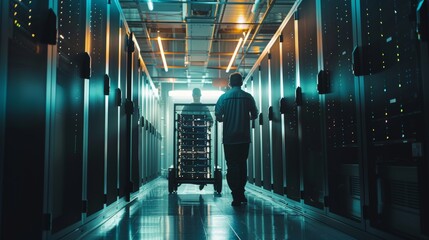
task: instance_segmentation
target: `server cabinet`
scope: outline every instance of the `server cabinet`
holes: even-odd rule
[[[137,91],[139,92],[138,101],[139,106],[138,111],[138,156],[139,166],[138,164],[139,180],[138,178],[139,185],[143,184],[143,166],[144,162],[143,155],[143,115],[143,102],[142,100],[144,92],[142,89],[143,89],[145,78],[145,74],[142,68],[138,71],[140,76],[139,79]]]
[[[6,94],[5,99],[4,152],[0,153],[4,159],[2,171],[3,188],[2,193],[1,221],[2,225],[1,239],[7,239],[10,235],[19,240],[31,235],[35,239],[41,239],[42,222],[37,220],[43,218],[44,176],[45,157],[48,153],[45,149],[45,141],[48,136],[46,133],[47,103],[51,101],[51,97],[47,95],[47,67],[47,44],[41,43],[45,34],[42,27],[48,15],[48,1],[43,0],[35,2],[25,1],[18,2],[14,1],[2,1],[2,8],[7,6],[8,10],[4,9],[2,14],[8,14],[3,19],[8,21],[7,30],[2,29],[2,35],[6,33],[8,44],[8,51],[1,54],[6,54],[7,58]],[[24,216],[31,223],[22,228],[22,219],[15,216]],[[28,204],[30,195],[32,204]]]
[[[260,87],[259,85],[261,95],[260,96],[260,109],[261,115],[259,116],[262,120],[261,131],[261,148],[262,178],[262,182],[264,189],[268,190],[272,190],[272,178],[271,174],[272,168],[272,160],[270,154],[270,149],[271,143],[269,127],[270,123],[268,118],[269,102],[269,98],[272,96],[269,96],[269,70],[269,53],[261,60],[260,75]]]
[[[106,198],[106,204],[109,205],[116,201],[118,194],[117,187],[118,177],[118,147],[119,143],[118,126],[118,117],[119,109],[116,101],[118,97],[117,89],[119,87],[121,67],[119,59],[121,48],[120,41],[120,23],[119,10],[116,4],[110,4],[110,30],[109,57],[108,62],[109,64],[108,75],[110,79],[108,101],[108,112],[107,116],[108,120],[107,132],[108,130],[107,149],[107,167]]]
[[[248,172],[247,179],[249,183],[254,183],[254,176],[255,154],[254,150],[255,148],[254,144],[255,126],[255,120],[252,120],[251,125],[250,138],[251,136],[251,142],[249,146],[249,152],[247,164],[248,166]],[[248,92],[254,96],[254,91],[253,76],[251,76],[249,81],[246,82],[246,89],[251,89]]]
[[[304,203],[319,208],[323,208],[324,198],[324,156],[322,148],[321,117],[321,110],[318,91],[317,93],[317,76],[318,72],[317,49],[316,6],[314,0],[303,0],[298,9],[299,17],[298,23],[299,45],[299,62],[300,86],[302,90],[302,103],[300,117],[300,122],[302,131],[301,150],[301,159],[303,167]]]
[[[142,169],[142,181],[145,182],[147,181],[147,174],[148,170],[147,165],[148,157],[147,130],[146,132],[147,126],[147,115],[148,103],[147,102],[148,84],[146,79],[144,82],[142,98],[142,107],[143,111],[142,126],[142,156],[143,160]]]
[[[255,172],[254,176],[255,186],[262,186],[262,146],[261,148],[262,140],[262,128],[263,118],[261,112],[258,117],[258,121],[254,124],[256,125],[254,132],[254,154],[255,152],[254,159],[254,172]],[[262,111],[261,106],[261,99],[262,95],[260,85],[261,87],[261,81],[260,68],[254,75],[254,96],[255,102],[259,111],[260,112]]]
[[[6,98],[7,72],[7,60],[8,56],[5,53],[6,49],[8,49],[8,39],[6,35],[2,31],[0,34],[0,154],[0,195],[3,196],[3,178],[4,152],[4,142],[5,120]],[[8,20],[8,2],[2,1],[0,4],[0,29],[6,29],[6,23]],[[4,216],[2,211],[3,205],[3,201],[0,197],[0,216]],[[2,231],[3,222],[2,224],[2,218],[0,217],[0,236],[3,236]]]
[[[369,184],[369,218],[371,227],[398,234],[418,238],[423,232],[424,214],[422,210],[429,190],[423,187],[427,182],[427,172],[423,149],[425,125],[423,121],[424,117],[421,69],[420,68],[420,50],[415,30],[416,24],[416,11],[417,1],[361,1],[361,10],[362,44],[355,53],[354,58],[360,60],[360,64],[353,67],[358,70],[356,74],[363,75],[364,107],[365,116],[367,157]]]
[[[327,74],[325,79],[320,75],[319,84],[320,91],[325,87],[325,101],[324,106],[326,114],[326,145],[328,181],[329,211],[338,215],[360,222],[362,216],[361,209],[361,199],[362,195],[361,186],[362,181],[360,176],[361,158],[360,118],[358,114],[359,93],[358,88],[358,79],[354,77],[352,69],[353,34],[352,21],[352,2],[348,0],[339,1],[335,0],[323,0],[321,4],[323,39],[323,70],[320,74]]]
[[[126,132],[126,110],[125,106],[126,90],[126,77],[127,55],[127,50],[128,38],[127,31],[124,25],[124,19],[121,18],[120,35],[121,33],[120,39],[120,70],[119,89],[118,102],[120,106],[119,111],[119,155],[119,161],[118,165],[119,169],[118,173],[119,175],[118,180],[118,193],[119,197],[124,197],[126,193],[129,180],[128,176],[126,174],[129,169],[127,169],[126,156],[127,147],[126,146],[127,137]]]
[[[148,147],[148,160],[147,158],[148,163],[147,167],[148,167],[148,179],[149,181],[152,177],[152,173],[153,169],[152,170],[153,163],[152,161],[153,157],[153,140],[151,132],[152,130],[153,112],[153,97],[151,92],[150,91],[150,84],[148,87],[148,106],[149,104],[148,111],[148,120],[149,118],[147,129],[147,135],[148,143],[147,141]]]
[[[283,159],[282,132],[281,120],[282,116],[280,112],[281,86],[281,81],[284,81],[280,77],[281,66],[280,55],[280,44],[282,44],[279,37],[270,50],[271,58],[270,63],[271,87],[270,85],[271,93],[271,102],[268,113],[269,119],[272,124],[271,135],[271,144],[272,152],[271,150],[272,163],[273,191],[282,196],[284,192]]]
[[[297,76],[295,46],[296,37],[295,36],[295,24],[293,20],[288,22],[283,30],[282,35],[284,39],[282,53],[283,61],[283,78],[284,98],[283,103],[285,111],[284,110],[285,138],[285,155],[286,159],[285,163],[286,173],[286,194],[288,198],[300,202],[301,180],[301,173],[299,158],[300,160],[298,136],[298,114],[296,102],[295,92],[298,85],[296,77]]]
[[[82,184],[83,138],[83,119],[84,97],[84,80],[80,75],[82,60],[82,55],[85,50],[85,35],[86,15],[82,13],[87,12],[85,1],[75,1],[69,0],[58,3],[58,37],[57,58],[57,79],[55,89],[55,123],[52,131],[54,132],[52,144],[54,151],[52,161],[52,207],[52,233],[55,233],[74,223],[79,222],[81,218],[82,206]]]
[[[425,66],[429,66],[429,49],[428,44],[429,38],[428,33],[426,30],[426,37],[419,36],[420,57],[421,61],[420,63],[422,74],[422,79],[429,79],[429,69]],[[423,96],[424,104],[423,102],[425,129],[425,143],[424,147],[426,153],[429,148],[429,111],[426,110],[429,109],[429,85],[428,81],[423,81],[422,85],[423,91]],[[417,15],[419,20],[421,17],[425,17],[426,20],[429,19],[429,5],[427,0],[423,0],[419,2],[417,9]],[[422,217],[421,215],[422,226],[429,226],[429,206],[426,204],[422,204]],[[422,166],[423,176],[428,176],[429,174],[429,155],[425,154]],[[421,184],[422,189],[429,189],[429,181],[426,177],[421,181],[422,185]],[[429,190],[423,193],[422,202],[429,202]],[[422,230],[425,235],[429,235],[429,229],[423,228]],[[421,25],[421,22],[417,21],[417,26],[425,27]],[[427,24],[425,29],[427,30]]]
[[[102,209],[104,202],[104,160],[105,114],[104,80],[106,61],[106,17],[107,3],[103,0],[94,0],[91,2],[90,17],[90,33],[91,45],[91,77],[89,81],[88,130],[88,138],[87,175],[87,214],[90,215]]]
[[[140,112],[139,99],[140,92],[138,88],[141,78],[141,69],[139,57],[139,53],[137,51],[134,55],[133,64],[132,63],[133,68],[132,85],[132,97],[133,107],[131,129],[132,133],[131,138],[132,138],[131,143],[131,171],[132,191],[134,192],[138,190],[140,186],[140,180],[139,169],[140,167],[138,155],[139,145],[139,110]]]

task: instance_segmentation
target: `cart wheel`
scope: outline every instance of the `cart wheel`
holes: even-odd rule
[[[220,194],[222,191],[222,174],[220,170],[221,169],[216,169],[214,173],[215,180],[214,184],[214,188],[217,193]]]
[[[168,189],[169,193],[172,193],[177,190],[177,185],[175,179],[174,168],[170,168],[172,169],[169,169],[168,180]]]

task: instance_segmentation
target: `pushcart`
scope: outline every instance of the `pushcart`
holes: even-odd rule
[[[200,185],[200,191],[204,185],[213,184],[215,192],[220,194],[222,190],[222,175],[217,158],[218,154],[217,141],[218,130],[216,121],[213,120],[214,104],[174,104],[174,155],[173,164],[168,170],[168,189],[169,193],[177,192],[178,187],[182,184],[195,184]]]

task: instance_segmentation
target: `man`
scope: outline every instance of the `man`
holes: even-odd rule
[[[229,84],[232,88],[222,95],[218,100],[215,107],[215,112],[216,120],[223,123],[223,140],[224,150],[227,166],[227,182],[232,194],[233,200],[231,206],[239,206],[243,203],[247,203],[244,193],[247,180],[247,159],[249,151],[250,139],[250,121],[257,118],[258,111],[253,97],[248,93],[242,90],[243,78],[241,74],[237,72],[231,74],[229,78]]]
[[[184,112],[182,113],[193,113],[206,115],[207,119],[209,119],[211,124],[213,121],[213,119],[209,109],[206,105],[202,105],[201,100],[201,95],[202,97],[201,90],[198,88],[194,88],[192,92],[193,101],[194,102],[189,105],[185,105],[182,111]]]

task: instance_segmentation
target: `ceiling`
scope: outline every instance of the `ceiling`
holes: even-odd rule
[[[253,66],[289,12],[296,0],[242,0],[222,1],[200,0],[152,0],[153,10],[148,9],[148,0],[119,0],[120,4],[129,27],[134,34],[140,47],[141,55],[146,65],[153,82],[157,87],[164,84],[173,85],[175,89],[185,89],[192,85],[199,85],[205,89],[210,89],[219,82],[227,79],[229,74],[236,71],[240,72],[245,76]],[[226,70],[241,37],[244,41],[240,46],[228,74]],[[165,55],[168,71],[165,71],[158,42],[160,36]]]

